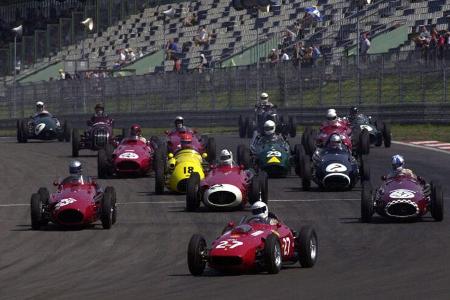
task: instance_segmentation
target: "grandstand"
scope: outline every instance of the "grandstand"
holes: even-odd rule
[[[289,0],[283,1],[282,6],[267,13],[256,14],[245,10],[237,11],[230,4],[230,0],[178,1],[126,1],[120,0],[108,1],[100,0],[80,1],[70,0],[56,1],[47,1],[25,1],[1,7],[0,12],[4,26],[18,23],[24,20],[26,31],[18,45],[18,59],[21,63],[21,72],[22,76],[44,69],[50,65],[63,61],[89,60],[89,69],[103,68],[112,69],[118,58],[118,50],[127,48],[142,49],[146,59],[133,65],[143,73],[163,68],[166,72],[173,70],[174,61],[164,60],[162,53],[165,43],[172,38],[183,48],[182,63],[185,69],[195,69],[200,62],[200,53],[204,54],[209,62],[220,62],[256,45],[257,41],[264,43],[269,39],[278,39],[281,44],[282,33],[285,29],[292,28],[295,22],[302,18],[306,7],[317,5],[323,17],[323,21],[306,28],[303,33],[303,41],[310,45],[314,43],[319,45],[327,63],[338,64],[341,58],[347,55],[349,49],[355,46],[357,21],[361,23],[361,32],[369,32],[372,37],[378,37],[379,42],[383,44],[383,37],[396,40],[390,42],[393,48],[382,50],[399,51],[415,49],[410,39],[420,25],[435,25],[439,31],[449,29],[447,16],[450,12],[450,1],[439,0],[429,1],[379,0],[360,8],[360,1],[327,0],[309,1]],[[6,34],[2,37],[9,42],[1,44],[0,57],[4,75],[11,74],[14,65],[12,51],[11,35]],[[195,45],[194,40],[201,25],[205,27],[213,37],[207,45]],[[79,22],[87,17],[92,17],[96,25],[94,33],[87,36]],[[30,22],[30,9],[39,11],[38,17],[44,18],[46,23],[39,22],[39,26],[33,32]],[[192,26],[184,26],[184,19],[195,13],[199,22]],[[399,37],[389,33],[400,26],[405,26],[408,35]],[[56,13],[49,6],[44,10],[39,3],[53,4],[58,8]],[[266,55],[265,51],[257,52],[261,57]]]

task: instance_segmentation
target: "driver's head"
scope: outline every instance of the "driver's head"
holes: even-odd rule
[[[275,134],[275,132],[276,126],[274,121],[270,120],[269,120],[264,123],[264,134],[268,136]]]
[[[337,134],[333,134],[330,138],[330,142],[329,143],[330,147],[335,148],[339,148],[341,146],[342,142],[342,141],[341,137]]]
[[[103,104],[99,103],[97,105],[96,103],[95,110],[95,115],[99,117],[102,116],[103,116],[104,111],[104,107]]]
[[[268,104],[269,100],[269,95],[267,93],[263,92],[262,94],[261,92],[260,98],[261,104],[266,105]]]
[[[337,118],[337,114],[335,109],[328,109],[326,117],[327,117],[327,120],[336,120]]]
[[[256,201],[251,207],[252,215],[258,217],[263,218],[261,219],[267,220],[268,216],[268,208],[267,206],[264,202],[260,201]]]
[[[232,153],[231,151],[227,149],[223,149],[220,154],[219,161],[220,165],[232,165],[233,159]]]
[[[190,134],[184,133],[180,135],[180,140],[181,148],[184,149],[191,149],[192,147],[192,136]]]
[[[141,136],[142,132],[141,126],[137,124],[133,124],[130,128],[130,136],[134,136],[139,137]]]
[[[392,162],[391,160],[392,167],[394,171],[401,171],[405,163],[403,156],[397,154],[393,156],[392,157]]]
[[[184,124],[184,120],[182,116],[177,116],[175,119],[174,124],[175,122],[175,128],[180,129],[182,128]]]
[[[351,107],[349,113],[351,117],[353,117],[357,116],[358,112],[358,108],[356,107]]]
[[[82,166],[81,162],[77,160],[74,160],[70,162],[69,167],[69,171],[70,175],[81,175],[82,171]]]
[[[38,113],[43,112],[44,108],[44,103],[42,101],[38,101],[37,103],[36,101],[36,112]]]

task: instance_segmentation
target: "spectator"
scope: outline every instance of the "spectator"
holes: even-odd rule
[[[134,49],[129,48],[128,51],[128,60],[132,62],[136,60],[136,55],[133,50]]]
[[[124,49],[120,49],[119,52],[119,62],[121,66],[125,64],[127,59],[126,52]]]
[[[440,34],[437,43],[438,53],[438,57],[439,59],[443,59],[444,58],[444,54],[446,42],[446,33],[445,31]]]
[[[419,37],[419,38],[422,42],[424,44],[428,45],[431,40],[431,35],[430,33],[425,26],[422,25],[421,27],[421,31]]]
[[[364,32],[360,39],[360,46],[359,51],[362,58],[364,62],[366,62],[368,51],[370,48],[371,44],[369,39],[368,38],[368,34]]]
[[[59,79],[61,80],[65,80],[66,78],[66,74],[63,69],[59,69]]]
[[[296,66],[300,65],[303,61],[305,54],[306,51],[303,45],[303,42],[298,42],[294,47],[293,55],[293,59],[292,57],[295,66]]]
[[[289,61],[290,59],[289,55],[288,55],[284,49],[282,49],[281,52],[281,60],[282,62]]]
[[[204,25],[199,28],[198,34],[194,39],[196,46],[200,45],[204,45],[209,43],[209,35]]]
[[[204,53],[200,54],[200,62],[198,66],[197,67],[198,72],[201,73],[202,73],[204,69],[208,67],[208,62],[205,55],[203,54]]]
[[[276,49],[272,49],[268,56],[268,60],[272,63],[277,63],[278,61],[278,54]]]
[[[177,58],[174,63],[174,67],[173,71],[180,74],[182,70],[182,60],[179,58]]]
[[[119,61],[115,61],[113,65],[113,70],[120,70],[121,66]]]
[[[170,40],[168,41],[165,48],[166,52],[166,59],[169,60],[174,60],[174,61],[179,58],[179,54],[181,54],[181,50],[177,43],[172,39],[168,39]]]
[[[304,66],[309,67],[307,66],[312,66],[313,62],[313,47],[309,47],[306,51],[304,56],[303,63]]]
[[[312,61],[314,66],[317,66],[317,63],[319,59],[320,59],[322,55],[320,50],[318,46],[316,45],[314,45],[312,49]]]
[[[184,21],[184,26],[188,27],[197,25],[198,23],[198,19],[196,13],[193,13],[193,14],[186,17]]]
[[[137,56],[138,58],[142,58],[144,55],[144,53],[143,53],[141,48],[139,47],[135,49],[137,50]]]

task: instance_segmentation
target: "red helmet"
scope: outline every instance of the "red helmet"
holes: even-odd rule
[[[184,148],[191,148],[192,144],[192,136],[190,134],[184,133],[180,135],[180,139],[181,147]]]
[[[142,132],[141,126],[137,124],[133,124],[130,129],[130,135],[133,136],[141,136]]]

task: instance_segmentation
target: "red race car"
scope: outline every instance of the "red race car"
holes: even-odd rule
[[[352,131],[350,124],[347,119],[339,119],[341,120],[326,121],[321,126],[319,132],[308,127],[306,127],[302,137],[302,144],[307,154],[310,155],[314,154],[316,147],[323,147],[328,141],[331,135],[338,133],[340,135],[342,142],[347,148],[351,150],[354,156],[363,155],[361,154],[367,155],[370,151],[370,137],[369,133],[366,129],[362,130],[359,129]]]
[[[47,188],[40,188],[37,193],[34,193],[31,198],[31,219],[32,229],[39,230],[42,226],[46,226],[50,221],[56,224],[67,226],[81,226],[91,224],[100,220],[104,229],[109,229],[116,221],[117,212],[116,207],[116,194],[113,187],[108,187],[103,191],[94,180],[87,176],[80,175],[66,177],[62,182],[55,182],[54,185],[58,187],[55,193],[50,194]]]
[[[129,137],[124,139],[117,144],[117,148],[113,150],[112,146],[110,145],[103,149],[100,149],[98,153],[98,178],[106,178],[115,175],[123,176],[128,175],[145,175],[152,170],[153,166],[152,164],[155,151],[157,147],[157,142],[153,138],[149,141],[147,141],[143,138],[135,137]]]
[[[313,228],[309,226],[303,227],[298,233],[293,231],[280,221],[273,225],[256,216],[250,216],[242,219],[237,227],[231,221],[225,228],[222,235],[213,242],[209,249],[205,240],[201,235],[195,234],[191,237],[188,247],[188,266],[191,274],[197,276],[202,274],[207,264],[214,269],[227,272],[233,271],[238,272],[253,271],[266,271],[272,274],[278,273],[284,265],[291,265],[299,262],[302,267],[313,267],[317,260],[318,248],[318,241],[317,236]]]
[[[242,167],[233,163],[232,165],[218,165],[212,166],[210,171],[206,177],[200,181],[200,177],[198,173],[192,173],[187,183],[186,206],[187,211],[194,211],[198,209],[202,201],[207,208],[222,209],[243,208],[247,202],[252,204],[260,199],[267,204],[268,198],[268,176],[264,171],[255,175],[254,171],[246,170]]]
[[[184,128],[186,129],[178,130],[166,131],[167,147],[167,152],[173,154],[177,152],[182,148],[181,142],[182,138],[187,139],[191,141],[192,149],[196,151],[201,154],[206,153],[207,155],[207,160],[210,162],[214,162],[216,158],[216,146],[215,139],[206,135],[198,136],[197,132],[188,128]]]
[[[424,180],[420,177],[416,178],[412,176],[403,174],[394,177],[386,178],[386,176],[382,177],[383,181],[382,185],[373,193],[370,182],[366,181],[363,183],[363,187],[361,195],[361,220],[364,222],[370,222],[375,211],[382,216],[397,219],[411,219],[418,218],[430,212],[432,217],[437,221],[442,221],[444,212],[444,202],[442,188],[439,184],[433,183],[426,185]]]

